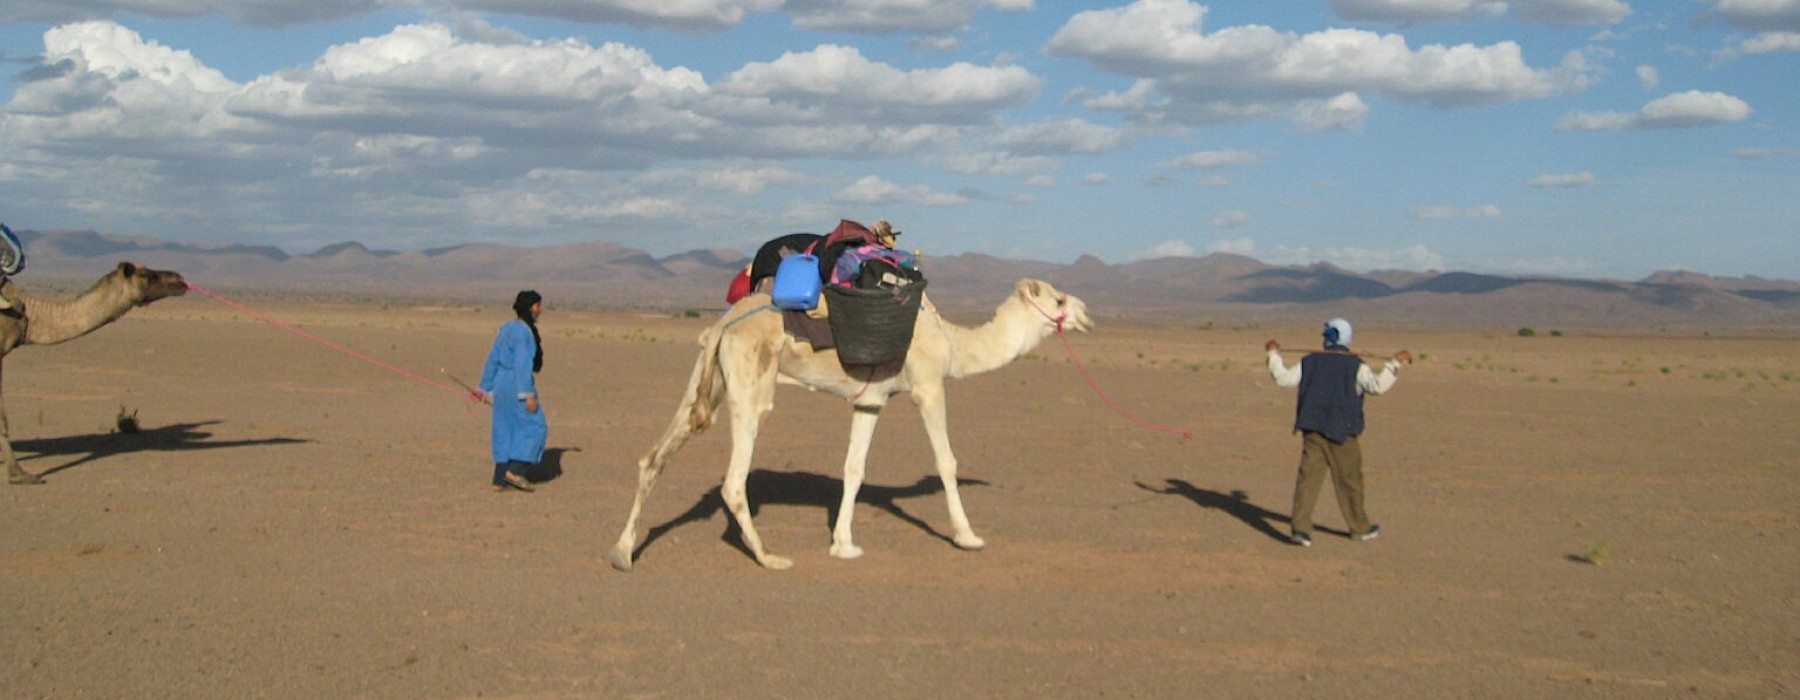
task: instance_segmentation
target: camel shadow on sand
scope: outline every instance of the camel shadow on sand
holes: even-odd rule
[[[752,517],[764,505],[795,505],[820,507],[826,512],[828,530],[836,523],[843,490],[842,478],[802,472],[784,472],[756,469],[749,474],[746,487],[750,495]],[[911,485],[897,487],[879,485],[865,481],[858,494],[857,503],[874,507],[890,514],[932,536],[954,545],[954,539],[902,508],[898,501],[943,493],[943,484],[939,477],[927,474]],[[691,508],[667,522],[649,529],[644,541],[633,552],[634,561],[662,536],[684,525],[714,518],[725,510],[720,488],[714,487],[703,495]],[[735,520],[728,517],[726,530],[720,539],[748,556],[755,557],[743,543]],[[976,479],[958,478],[958,487],[985,486],[989,483]]]
[[[1288,535],[1276,525],[1291,525],[1291,517],[1251,503],[1247,493],[1241,490],[1235,490],[1225,493],[1199,488],[1184,480],[1167,479],[1164,487],[1156,487],[1140,482],[1134,482],[1138,488],[1163,495],[1178,495],[1186,498],[1202,508],[1221,511],[1239,520],[1253,529],[1284,544],[1289,543]],[[1347,531],[1315,526],[1316,531],[1348,537]]]
[[[130,433],[114,432],[13,441],[13,446],[21,463],[67,456],[81,455],[74,460],[42,470],[37,476],[45,477],[96,461],[120,455],[154,451],[172,452],[254,446],[292,444],[310,442],[302,439],[278,437],[249,440],[207,441],[213,434],[199,429],[224,422],[215,420],[204,422],[177,424]]]

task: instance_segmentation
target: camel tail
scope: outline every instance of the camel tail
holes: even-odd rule
[[[703,432],[711,426],[722,398],[723,386],[719,381],[718,361],[721,333],[717,327],[712,327],[701,333],[700,342],[702,349],[697,358],[685,393],[670,424],[662,437],[639,462],[641,468],[660,470],[664,463],[692,436]]]

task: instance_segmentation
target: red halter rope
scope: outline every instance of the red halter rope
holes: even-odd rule
[[[1117,404],[1098,386],[1076,354],[1065,332],[1064,324],[1067,319],[1067,311],[1058,316],[1052,316],[1041,308],[1032,298],[1021,291],[1020,296],[1034,309],[1047,319],[1055,324],[1055,330],[1072,362],[1088,385],[1113,410],[1141,427],[1178,434],[1184,438],[1192,438],[1193,431],[1145,421]]]
[[[230,307],[248,314],[259,320],[354,358],[425,384],[447,390],[473,402],[480,402],[484,399],[479,392],[466,386],[459,387],[430,379],[408,370],[358,352],[334,342],[272,318],[188,281],[188,288],[218,301]]]

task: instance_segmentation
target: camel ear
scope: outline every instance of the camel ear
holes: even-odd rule
[[[121,262],[118,266],[117,270],[123,277],[129,277],[136,273],[138,269],[137,266],[129,262]]]
[[[1037,296],[1041,293],[1040,284],[1037,280],[1021,280],[1017,286],[1021,294],[1033,297]]]

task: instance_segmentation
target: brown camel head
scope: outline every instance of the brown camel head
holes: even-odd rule
[[[171,271],[156,270],[129,262],[121,262],[109,276],[114,282],[126,288],[131,298],[135,299],[135,305],[142,306],[164,298],[184,295],[189,288],[181,274]]]

